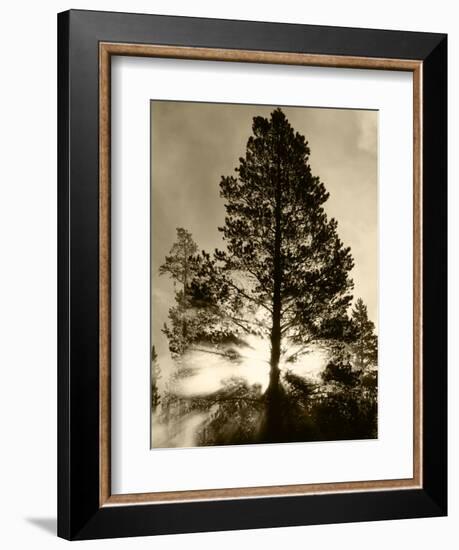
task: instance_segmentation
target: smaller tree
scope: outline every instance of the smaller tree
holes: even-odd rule
[[[161,377],[161,373],[158,361],[158,357],[154,346],[152,347],[151,364],[151,396],[152,408],[154,412],[160,403],[161,399],[158,387],[158,381]]]
[[[367,307],[360,297],[356,303],[352,311],[352,321],[355,332],[355,340],[351,347],[351,351],[353,355],[353,362],[356,369],[363,372],[377,366],[378,358],[378,340],[375,331],[375,325],[368,317]]]
[[[377,337],[374,331],[374,325],[368,318],[367,307],[359,297],[352,311],[349,321],[346,325],[346,338],[336,338],[329,347],[329,360],[321,375],[325,391],[314,406],[314,416],[324,439],[376,437],[377,431],[377,371],[373,369],[377,364]]]
[[[198,250],[198,248],[190,232],[183,228],[176,228],[177,236],[177,240],[172,246],[169,254],[166,258],[164,263],[160,266],[159,271],[160,275],[168,274],[173,279],[174,285],[178,282],[183,286],[183,298],[186,299],[188,292],[188,287],[192,277],[197,268],[196,263],[197,260],[195,256]]]
[[[173,244],[165,261],[159,268],[160,275],[169,275],[175,288],[178,284],[182,287],[175,291],[175,301],[176,305],[171,307],[169,311],[169,324],[164,325],[163,331],[168,338],[170,351],[175,356],[181,356],[193,339],[196,329],[189,298],[190,285],[199,267],[200,259],[197,254],[198,248],[190,232],[183,228],[176,228],[177,236],[177,241]]]

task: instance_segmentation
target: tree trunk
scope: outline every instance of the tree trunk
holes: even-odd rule
[[[280,374],[279,364],[281,351],[281,298],[282,276],[281,249],[281,217],[282,211],[281,198],[280,163],[278,159],[276,179],[275,200],[275,225],[273,267],[273,289],[272,312],[271,345],[270,370],[269,384],[265,394],[266,402],[266,409],[265,430],[264,439],[272,441],[280,440],[282,430],[281,423],[282,414],[281,407],[281,397]]]
[[[273,305],[273,311],[271,335],[271,345],[270,368],[269,384],[265,394],[266,404],[265,440],[276,441],[281,437],[281,419],[282,415],[281,406],[280,370],[279,366],[281,347],[281,335],[280,322],[281,316],[280,287],[280,283],[275,283]]]
[[[271,345],[270,368],[270,376],[268,389],[269,393],[278,394],[280,371],[279,366],[281,346],[280,311],[280,299],[275,299],[273,306],[273,319],[271,333]],[[275,290],[274,295],[279,294]]]
[[[271,336],[271,347],[270,368],[269,383],[265,395],[265,418],[263,440],[273,442],[281,440],[282,435],[282,427],[281,423],[282,415],[281,405],[282,391],[280,383],[280,370],[279,366],[281,342],[280,333],[280,314],[279,317],[279,322],[273,320],[273,324]]]

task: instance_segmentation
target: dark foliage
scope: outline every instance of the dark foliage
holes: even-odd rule
[[[154,346],[152,347],[151,366],[151,402],[153,411],[155,411],[159,405],[161,401],[161,397],[158,386],[158,380],[160,379],[161,375],[160,367],[159,367],[157,354]]]
[[[355,372],[350,364],[345,364],[329,362],[321,375],[322,379],[325,383],[334,382],[341,384],[348,387],[354,387],[358,380],[358,374]]]
[[[168,421],[174,418],[185,418],[192,413],[205,413],[197,432],[196,444],[203,446],[218,445],[237,445],[261,443],[300,442],[375,438],[377,434],[377,406],[375,376],[371,374],[349,376],[348,368],[339,369],[335,366],[324,371],[323,382],[316,382],[287,371],[282,378],[279,402],[278,429],[275,434],[266,434],[264,427],[267,409],[266,394],[262,393],[259,385],[249,385],[244,378],[232,378],[225,380],[221,389],[216,393],[188,398],[181,398],[171,393],[167,398]]]

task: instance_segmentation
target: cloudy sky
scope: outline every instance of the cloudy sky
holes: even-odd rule
[[[173,299],[173,286],[166,276],[159,277],[158,270],[176,237],[176,227],[184,227],[191,232],[199,248],[210,251],[223,245],[217,227],[223,225],[225,212],[223,200],[219,197],[219,183],[222,175],[233,175],[240,156],[244,156],[246,142],[251,133],[252,117],[259,115],[267,117],[276,106],[267,106],[159,101],[151,101],[152,186],[151,191],[152,240],[152,341],[161,356],[167,353],[167,343],[161,329]],[[367,305],[370,318],[377,324],[377,237],[377,125],[378,115],[377,111],[329,109],[281,106],[294,129],[305,136],[311,149],[310,162],[313,174],[320,177],[331,196],[324,206],[329,216],[337,218],[339,235],[345,245],[350,246],[355,262],[352,274],[355,283],[354,298],[361,297]]]

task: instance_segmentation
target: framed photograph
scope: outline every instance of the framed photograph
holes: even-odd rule
[[[71,10],[58,15],[58,186],[59,254],[58,369],[58,534],[68,540],[437,516],[447,514],[446,321],[447,37],[436,34]]]

